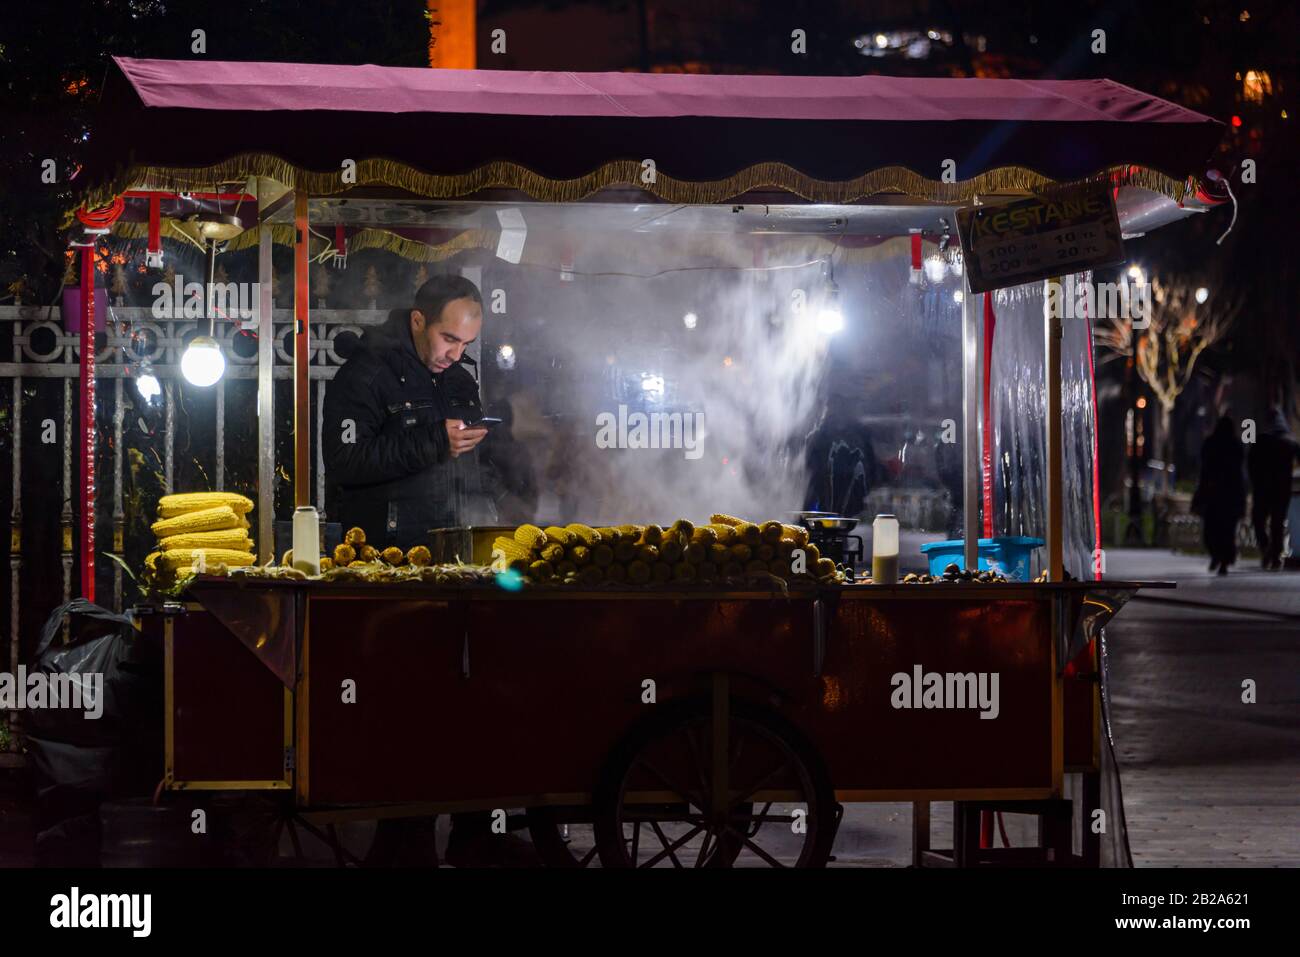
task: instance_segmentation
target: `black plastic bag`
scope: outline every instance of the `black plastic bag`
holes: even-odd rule
[[[36,791],[37,863],[47,866],[94,865],[99,859],[99,805],[107,798],[149,794],[162,775],[164,693],[161,653],[136,631],[130,619],[79,598],[57,608],[45,622],[29,673],[87,677],[101,674],[99,718],[89,719],[84,710],[68,708],[28,709],[23,718]],[[65,645],[53,643],[68,615],[74,641]]]

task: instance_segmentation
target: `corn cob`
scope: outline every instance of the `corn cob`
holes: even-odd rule
[[[696,566],[685,562],[679,562],[673,566],[672,571],[674,580],[680,582],[692,582],[696,580]]]
[[[319,567],[322,573],[326,571],[330,570],[334,567],[334,563],[329,556],[321,556]]]
[[[176,535],[236,528],[240,527],[241,517],[225,504],[206,509],[184,513],[178,516],[158,521],[151,525],[152,533],[160,539]]]
[[[717,542],[724,545],[729,545],[738,541],[735,528],[730,525],[717,523],[713,523],[705,527],[712,529],[715,533],[717,537]]]
[[[614,556],[617,561],[625,563],[635,560],[637,556],[637,547],[635,543],[628,539],[624,538],[614,547]]]
[[[768,563],[768,569],[770,573],[777,577],[786,578],[790,577],[791,572],[789,564],[778,559],[774,559]]]
[[[743,564],[751,560],[753,556],[753,551],[748,544],[735,544],[728,549],[732,560]]]
[[[641,531],[641,527],[631,524],[624,524],[616,527],[620,535],[620,539],[627,539],[635,543],[639,538]]]
[[[152,572],[157,572],[158,562],[162,555],[162,551],[155,551],[145,556],[144,563],[146,569]]]
[[[593,565],[588,565],[580,570],[578,576],[578,584],[584,587],[589,587],[597,585],[604,581],[604,575],[601,569]]]
[[[359,527],[352,527],[346,533],[344,539],[344,543],[354,548],[358,548],[366,543],[366,536],[364,530]]]
[[[635,560],[628,565],[627,574],[629,582],[636,584],[644,584],[650,581],[651,576],[650,565],[643,561]]]
[[[577,567],[572,561],[564,560],[555,565],[555,572],[557,577],[562,578],[566,578],[577,575]]]
[[[806,527],[796,525],[786,524],[782,526],[784,530],[784,535],[790,537],[797,547],[802,547],[808,543],[809,532]]]
[[[760,530],[758,526],[751,523],[743,523],[740,525],[736,526],[736,534],[741,542],[754,548],[762,544],[762,540]]]
[[[718,576],[718,566],[711,562],[702,562],[697,567],[697,580],[704,582],[708,582],[715,581]]]
[[[177,549],[163,553],[156,564],[171,571],[188,570],[200,563],[208,569],[214,569],[221,564],[230,567],[246,567],[254,564],[255,558],[252,553],[226,549],[199,548],[201,549]]]
[[[692,543],[698,543],[707,546],[718,542],[718,533],[711,527],[706,525],[694,529],[691,536]]]
[[[762,543],[775,546],[782,538],[784,531],[783,527],[780,522],[772,521],[763,522],[759,527]]]
[[[744,569],[740,563],[733,561],[729,561],[720,567],[720,576],[725,579],[733,579],[743,577]]]
[[[293,553],[292,548],[284,552],[281,558],[280,565],[284,567],[292,567],[293,561]],[[172,536],[176,538],[181,536]]]
[[[767,563],[757,559],[754,559],[745,564],[745,575],[764,575],[768,573],[768,567]]]
[[[817,545],[810,542],[804,546],[806,560],[810,566],[820,560],[821,556]]]
[[[724,513],[713,513],[710,517],[710,523],[716,525],[736,526],[744,524],[744,520]]]
[[[832,559],[828,558],[819,558],[816,563],[815,568],[815,573],[818,578],[825,578],[834,575],[837,571],[836,565]]]
[[[777,557],[788,563],[792,556],[794,549],[798,546],[790,539],[783,538],[777,546],[776,551]]]
[[[586,545],[574,545],[567,549],[568,558],[576,565],[580,567],[586,565],[591,559],[591,551]]]
[[[601,543],[601,535],[593,528],[584,524],[572,523],[565,527],[570,532],[583,544],[590,548]]]
[[[600,534],[602,542],[613,547],[619,544],[622,539],[622,534],[617,528],[605,526],[596,529]]]
[[[682,552],[682,547],[675,537],[664,541],[660,548],[660,558],[663,562],[674,564],[681,560]]]
[[[541,528],[530,524],[523,524],[516,529],[513,536],[516,542],[531,550],[537,550],[547,544],[547,535]]]
[[[369,563],[378,561],[380,556],[379,552],[373,545],[365,544],[359,550],[359,556],[360,560]]]
[[[678,519],[673,524],[670,530],[683,538],[684,542],[689,542],[694,532],[694,525],[690,521],[683,519]]]
[[[765,562],[770,562],[776,557],[776,550],[771,544],[763,544],[754,549],[754,557]]]
[[[663,529],[657,525],[652,524],[644,527],[640,539],[640,543],[657,547],[663,541]]]
[[[617,583],[626,583],[628,574],[626,567],[618,563],[612,563],[605,570],[605,577],[606,581]]]
[[[333,556],[335,564],[341,567],[348,567],[357,557],[354,547],[348,544],[340,544],[334,548]]]
[[[569,546],[579,543],[573,533],[565,528],[560,526],[547,526],[544,530],[547,543],[557,543],[563,546]]]
[[[347,567],[352,568],[362,568],[367,567],[368,563],[364,561],[358,559],[348,563]]]
[[[597,544],[591,551],[591,559],[594,564],[599,567],[607,567],[611,565],[614,559],[613,550],[611,547],[605,544]]]
[[[659,584],[666,583],[672,579],[672,566],[662,562],[656,562],[651,568],[651,575],[652,581]]]
[[[659,550],[654,544],[642,544],[637,547],[637,555],[638,559],[648,564],[654,564],[658,562],[659,558]]]
[[[550,562],[543,560],[539,560],[530,563],[528,570],[529,577],[534,581],[539,582],[545,582],[551,580],[554,574],[553,568]]]
[[[198,532],[165,537],[158,542],[159,549],[166,551],[182,548],[222,548],[251,551],[252,543],[245,530],[236,528],[204,532]]]
[[[499,537],[493,540],[492,551],[494,555],[498,553],[507,558],[531,559],[531,550],[511,538]]]
[[[419,545],[411,548],[407,553],[407,560],[410,565],[420,567],[429,565],[431,561],[431,553],[427,546]]]
[[[714,544],[709,547],[709,561],[720,566],[726,563],[730,558],[730,551],[727,545],[720,544]]]
[[[395,566],[399,566],[405,562],[405,554],[399,547],[393,546],[384,549],[381,555],[382,559],[390,565]]]
[[[557,563],[563,560],[565,555],[565,546],[558,541],[553,541],[541,549],[541,558],[552,563]],[[547,531],[548,539],[552,536]]]
[[[702,543],[697,542],[693,542],[684,549],[683,556],[686,561],[695,564],[703,563],[708,557],[709,550],[707,546]]]
[[[254,509],[254,502],[241,494],[227,492],[199,492],[163,495],[158,501],[158,514],[161,519],[166,519],[219,506],[226,506],[240,516]]]

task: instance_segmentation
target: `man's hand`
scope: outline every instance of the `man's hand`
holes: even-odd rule
[[[446,419],[445,426],[449,441],[450,453],[453,458],[470,451],[479,444],[488,433],[488,428],[468,428],[463,420],[453,419]]]

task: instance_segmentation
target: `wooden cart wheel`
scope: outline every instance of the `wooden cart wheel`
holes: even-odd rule
[[[726,740],[715,742],[711,701],[694,698],[679,705],[662,705],[663,711],[632,731],[617,747],[602,772],[593,801],[597,846],[603,867],[820,867],[829,859],[838,817],[833,790],[815,750],[795,728],[775,713],[738,702],[731,703]],[[726,790],[723,798],[712,755],[725,753]]]

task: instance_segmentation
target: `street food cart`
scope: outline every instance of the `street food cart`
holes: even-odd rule
[[[999,287],[986,273],[1011,267],[969,246],[962,219],[1018,200],[1101,193],[1117,234],[1137,235],[1216,203],[1196,178],[1219,135],[1215,121],[1111,82],[519,73],[117,59],[99,157],[78,180],[89,220],[127,235],[160,235],[163,204],[183,201],[208,214],[255,203],[257,223],[230,244],[259,243],[258,361],[262,470],[254,526],[260,558],[273,561],[272,245],[293,246],[294,485],[296,505],[312,504],[314,436],[309,366],[316,354],[308,264],[369,246],[430,263],[470,251],[487,321],[522,312],[578,355],[546,380],[552,390],[608,381],[616,401],[628,395],[619,353],[649,329],[670,359],[636,374],[637,402],[662,402],[675,387],[708,416],[713,451],[654,465],[608,465],[637,446],[602,449],[576,498],[547,500],[556,521],[615,524],[742,510],[756,519],[800,507],[799,464],[781,444],[815,420],[831,336],[850,313],[866,317],[838,350],[895,366],[893,417],[908,421],[905,447],[958,456],[948,507],[962,531],[964,568],[977,568],[980,537],[1032,533],[1046,540],[1039,581],[906,583],[730,581],[690,584],[504,587],[490,579],[455,585],[432,576],[380,583],[198,574],[179,598],[142,617],[167,648],[166,792],[257,791],[281,797],[286,816],[331,839],[330,825],[348,819],[521,808],[546,860],[563,865],[824,865],[846,802],[912,802],[915,812],[915,863],[1099,863],[1111,854],[1083,820],[1107,802],[1101,628],[1142,583],[1103,579],[1097,510],[1091,327],[1045,308],[1061,273]],[[1001,809],[1039,816],[1040,847],[992,849],[980,817]],[[928,807],[931,801],[957,802],[952,850],[929,849]],[[571,854],[558,835],[577,821],[594,825],[594,848]],[[485,394],[495,387],[487,348],[476,357]]]

